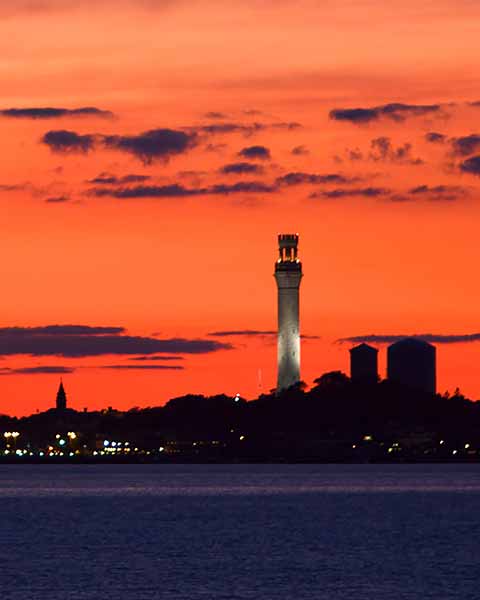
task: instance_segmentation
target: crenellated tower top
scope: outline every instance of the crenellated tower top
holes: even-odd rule
[[[299,234],[278,234],[279,254],[276,265],[276,272],[285,270],[292,271],[302,271],[301,263],[298,257],[298,248]]]

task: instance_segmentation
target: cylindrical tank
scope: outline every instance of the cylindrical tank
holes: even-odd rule
[[[387,352],[387,376],[390,381],[402,384],[411,388],[433,394],[436,394],[436,348],[432,345],[418,338],[406,338],[389,346]]]

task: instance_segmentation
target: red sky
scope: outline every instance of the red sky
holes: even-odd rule
[[[64,379],[72,408],[151,406],[186,392],[240,394],[249,398],[276,385],[276,349],[274,336],[209,336],[213,332],[276,329],[276,293],[273,275],[277,232],[298,232],[305,276],[301,288],[302,333],[320,338],[303,341],[302,378],[308,383],[327,370],[348,370],[348,343],[337,343],[341,337],[432,333],[447,336],[452,343],[438,343],[438,391],[459,387],[472,398],[480,397],[477,369],[480,342],[458,342],[458,336],[480,332],[478,314],[480,249],[478,244],[480,148],[480,90],[478,81],[480,5],[469,0],[416,2],[252,0],[104,1],[10,1],[0,8],[1,163],[0,178],[2,277],[0,348],[0,412],[19,415],[52,406],[60,373],[24,372],[65,369]],[[118,354],[105,354],[104,333],[87,330],[65,340],[66,330],[30,330],[24,328],[73,325],[123,328],[111,341]],[[156,360],[131,360],[139,355],[148,357],[154,341],[185,339],[181,353],[173,342],[160,343]],[[113,115],[47,112],[46,108],[78,109],[91,106]],[[263,146],[267,159],[238,155],[251,146]],[[183,366],[179,369],[105,369],[128,366]],[[302,172],[298,185],[286,185],[284,175]],[[135,343],[146,352],[124,355],[126,345]],[[158,360],[163,354],[179,356],[178,360]],[[9,108],[36,110],[11,114]],[[385,347],[380,345],[383,375]]]

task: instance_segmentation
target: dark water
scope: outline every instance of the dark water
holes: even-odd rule
[[[312,465],[142,466],[0,466],[0,600],[87,600],[214,599],[291,600],[316,599],[340,600],[480,599],[480,465],[392,465]]]

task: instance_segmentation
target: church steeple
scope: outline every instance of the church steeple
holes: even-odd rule
[[[56,409],[60,411],[66,410],[67,406],[67,398],[65,390],[63,384],[63,380],[61,380],[57,394],[56,401]]]

